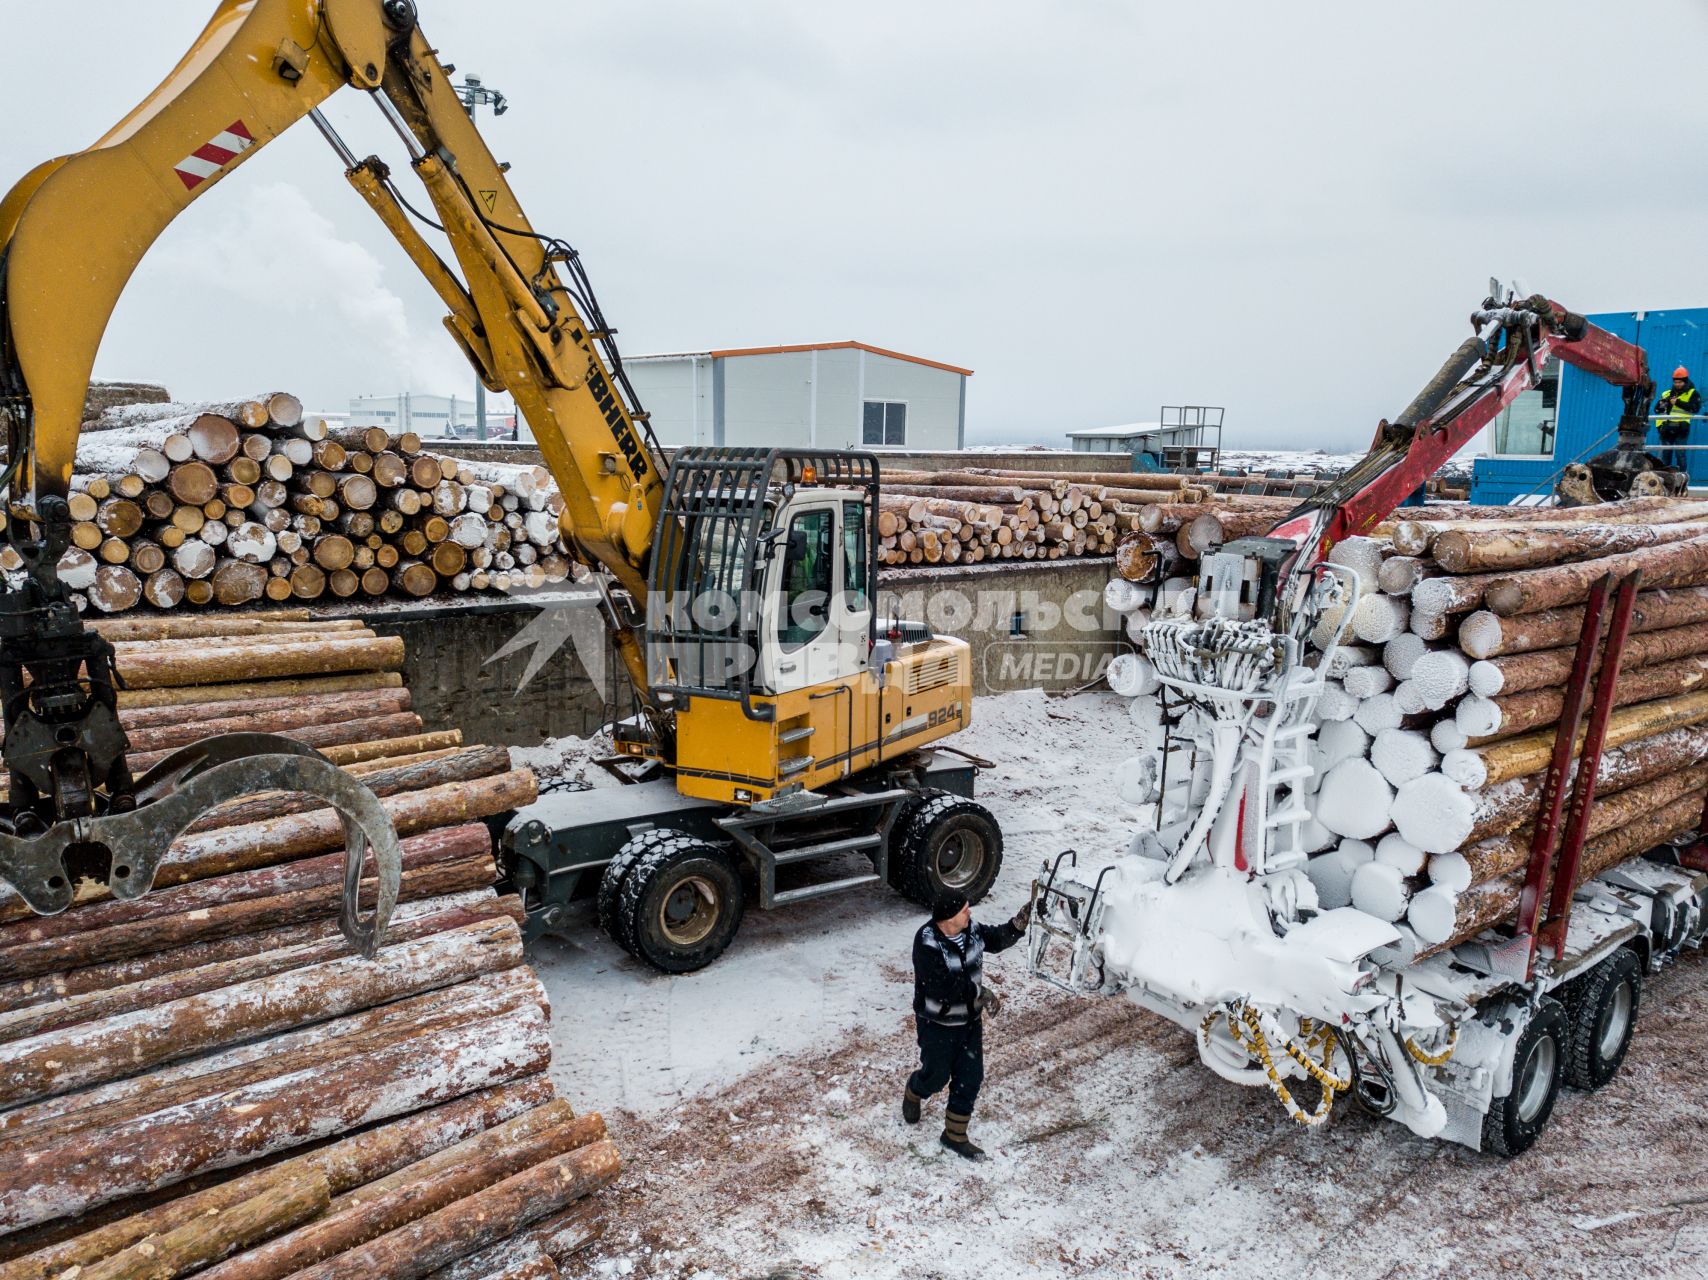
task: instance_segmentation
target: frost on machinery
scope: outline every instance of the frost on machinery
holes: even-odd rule
[[[1579,879],[1587,817],[1638,576],[1591,594],[1546,782],[1516,928],[1490,930],[1431,955],[1408,946],[1395,925],[1349,906],[1324,909],[1306,869],[1317,705],[1360,593],[1359,575],[1324,558],[1340,540],[1367,532],[1524,389],[1553,355],[1622,387],[1633,449],[1652,389],[1643,353],[1541,297],[1518,300],[1496,291],[1471,317],[1475,332],[1395,423],[1382,423],[1369,456],[1262,537],[1240,538],[1204,556],[1195,588],[1143,627],[1138,647],[1154,669],[1164,728],[1158,823],[1089,885],[1068,878],[1066,852],[1033,885],[1038,917],[1029,943],[1033,971],[1070,990],[1122,993],[1194,1033],[1203,1063],[1231,1083],[1268,1086],[1301,1124],[1324,1122],[1341,1092],[1416,1132],[1510,1155],[1531,1146],[1549,1117],[1560,1084],[1599,1089],[1617,1070],[1632,1034],[1642,973],[1703,940],[1708,892],[1701,846],[1664,846]],[[1566,814],[1567,773],[1587,705],[1588,720],[1573,806]],[[1599,681],[1591,681],[1604,613],[1610,614]]]
[[[37,166],[0,201],[0,417],[7,429],[5,537],[26,569],[0,597],[0,663],[9,792],[0,814],[0,876],[40,913],[64,910],[82,878],[104,882],[122,899],[145,894],[172,837],[204,809],[246,791],[311,790],[342,815],[350,838],[345,930],[371,952],[398,884],[398,842],[371,795],[296,742],[238,734],[195,745],[133,781],[117,714],[112,647],[81,623],[56,569],[71,532],[67,499],[92,363],[111,312],[143,253],[180,213],[305,116],[324,134],[350,182],[447,306],[446,326],[488,390],[513,394],[564,497],[563,540],[595,573],[608,634],[632,685],[635,713],[615,727],[619,749],[634,767],[620,796],[561,797],[518,816],[504,842],[505,872],[527,904],[530,936],[555,924],[585,872],[598,879],[601,919],[627,949],[656,966],[680,972],[710,963],[730,941],[743,913],[742,865],[754,871],[762,908],[887,879],[923,903],[950,887],[977,901],[998,875],[1002,833],[971,797],[974,768],[927,749],[967,724],[971,708],[970,646],[913,622],[880,623],[874,603],[880,472],[872,453],[723,447],[679,450],[666,466],[575,249],[533,226],[419,25],[414,0],[223,0],[193,48],[160,87],[93,147]],[[409,205],[383,160],[354,156],[318,107],[346,86],[368,94],[401,140],[435,217]],[[777,868],[811,862],[821,869],[852,853],[871,861],[856,874],[779,889]],[[382,895],[369,925],[355,918],[364,837],[380,863]],[[455,265],[424,240],[417,222],[444,235]],[[710,598],[744,603],[712,614],[695,606]]]

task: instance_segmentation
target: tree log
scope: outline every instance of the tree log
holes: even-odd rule
[[[1521,525],[1513,528],[1492,530],[1449,527],[1434,538],[1432,548],[1435,559],[1447,572],[1455,574],[1530,569],[1607,556],[1704,536],[1708,529],[1697,523],[1672,524],[1579,524],[1568,526]]]
[[[1588,819],[1587,836],[1592,839],[1631,824],[1687,795],[1700,795],[1708,784],[1708,767],[1698,765],[1676,771],[1645,784],[1607,793],[1598,785]],[[1483,882],[1523,868],[1528,864],[1534,827],[1524,825],[1507,834],[1468,844],[1460,851],[1470,865],[1473,883]]]
[[[323,1175],[310,1173],[275,1183],[261,1194],[228,1207],[212,1211],[161,1236],[143,1241],[121,1252],[78,1271],[79,1280],[174,1280],[294,1227],[324,1212],[330,1200],[329,1186]]]
[[[1515,694],[1563,684],[1569,679],[1576,646],[1513,654],[1477,663],[1485,687],[1484,696]],[[1708,651],[1708,629],[1697,624],[1664,630],[1643,632],[1630,637],[1622,653],[1621,674],[1653,665],[1672,662]]]
[[[394,669],[401,665],[405,654],[402,639],[395,637],[347,640],[334,636],[319,640],[282,639],[229,647],[211,642],[205,650],[189,652],[127,653],[120,665],[120,674],[130,689],[137,690],[174,686],[227,683],[273,676],[291,676]]]
[[[1486,598],[1489,609],[1504,617],[1582,603],[1595,583],[1608,574],[1621,575],[1640,569],[1643,573],[1643,585],[1649,589],[1697,585],[1708,580],[1708,536],[1577,563],[1527,570],[1500,577],[1487,588]]]
[[[1473,658],[1488,658],[1575,645],[1581,633],[1584,610],[1582,606],[1515,615],[1506,619],[1484,609],[1463,620],[1458,635],[1460,647]],[[1631,629],[1633,633],[1663,630],[1708,621],[1708,587],[1689,587],[1640,592],[1633,607]]]
[[[1698,692],[1617,709],[1610,716],[1603,749],[1617,747],[1670,730],[1708,722],[1708,693]],[[1485,788],[1510,779],[1540,772],[1548,766],[1555,735],[1552,728],[1477,748],[1487,772]],[[1575,750],[1581,748],[1585,731],[1580,729]]]
[[[433,1032],[341,1062],[335,1071],[307,1069],[114,1125],[93,1139],[55,1145],[0,1164],[0,1231],[9,1231],[181,1180],[207,1169],[223,1168],[542,1071],[551,1059],[545,1016],[526,1009],[484,1022]],[[591,1149],[615,1161],[612,1149],[602,1144]],[[109,1158],[113,1150],[127,1153],[121,1165]],[[358,1275],[393,1275],[383,1267]],[[472,1205],[451,1212],[465,1215]]]
[[[363,1280],[382,1275],[391,1280],[416,1280],[480,1248],[504,1238],[612,1182],[622,1167],[614,1144],[604,1140],[552,1158],[399,1229],[298,1273],[301,1280]]]
[[[558,1100],[510,1120],[342,1197],[325,1217],[289,1233],[205,1273],[206,1280],[278,1280],[435,1212],[543,1161],[606,1139],[604,1123],[596,1114],[577,1121],[568,1103]]]
[[[1612,705],[1622,707],[1690,694],[1708,680],[1708,655],[1700,654],[1621,672]],[[1495,732],[1471,739],[1474,747],[1518,735],[1558,721],[1564,702],[1564,686],[1556,686],[1492,698],[1500,713],[1500,724]]]
[[[214,954],[226,938],[175,949],[180,966],[131,983],[117,983],[42,1003],[26,1004],[0,1013],[0,1042],[9,1042],[133,1010],[155,1006],[279,972],[349,955],[349,945],[333,922],[323,920],[262,930],[262,939],[277,944],[183,968],[184,962]],[[475,900],[432,912],[400,911],[388,927],[385,940],[387,946],[482,922],[515,917],[519,900],[469,892]],[[70,975],[62,973],[36,979],[44,988],[56,980],[60,986],[70,986]],[[437,895],[426,902],[461,902],[458,896]],[[115,963],[88,967],[116,973]],[[91,979],[78,977],[77,985],[86,985]]]

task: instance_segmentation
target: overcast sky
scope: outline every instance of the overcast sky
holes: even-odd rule
[[[1229,445],[1362,446],[1376,418],[1398,411],[1463,336],[1490,274],[1513,276],[1580,311],[1708,305],[1704,208],[1708,208],[1708,5],[1699,0],[1426,5],[868,0],[858,4],[420,0],[423,27],[444,58],[506,93],[511,111],[482,124],[534,224],[577,245],[628,354],[852,338],[974,368],[968,395],[969,439],[1061,442],[1065,430],[1154,418],[1161,403],[1225,403]],[[96,376],[164,381],[179,398],[214,398],[285,386],[330,411],[360,392],[472,392],[472,379],[442,329],[437,301],[344,181],[335,158],[305,121],[194,204],[155,245],[111,321]],[[12,98],[0,140],[0,175],[8,185],[41,159],[88,145],[166,75],[213,9],[212,0],[1,0],[0,70]],[[400,145],[362,96],[349,91],[327,109],[354,147],[404,166]]]

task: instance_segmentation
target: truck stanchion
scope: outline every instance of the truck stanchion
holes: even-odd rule
[[[1595,584],[1586,602],[1583,622],[1557,727],[1551,758],[1543,782],[1540,807],[1533,834],[1525,884],[1520,898],[1517,937],[1530,940],[1525,980],[1534,976],[1535,942],[1566,797],[1567,777],[1588,695],[1589,677],[1599,640],[1602,620],[1613,580],[1609,574]]]
[[[1623,652],[1630,630],[1635,600],[1642,575],[1640,569],[1623,577],[1616,591],[1595,690],[1560,852],[1554,870],[1546,915],[1532,937],[1532,966],[1536,950],[1549,946],[1556,961],[1563,959],[1567,932],[1609,718],[1614,705]]]

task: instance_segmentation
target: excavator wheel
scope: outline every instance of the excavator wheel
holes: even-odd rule
[[[958,795],[936,792],[916,808],[897,818],[890,865],[892,881],[903,895],[928,907],[944,892],[958,892],[975,904],[987,894],[1002,868],[1002,833],[993,815],[981,805]]]
[[[666,827],[642,832],[625,843],[604,870],[596,897],[597,916],[600,926],[627,952],[635,954],[633,935],[628,929],[629,919],[622,913],[621,903],[624,884],[634,865],[644,856],[661,847],[674,847],[675,842],[690,838],[682,833]]]
[[[691,973],[714,962],[732,941],[744,911],[744,889],[736,861],[728,852],[696,838],[678,833],[660,831],[646,834],[659,837],[640,853],[623,878],[616,918],[626,947],[636,957],[667,973]]]
[[[1563,993],[1568,1025],[1564,1078],[1571,1087],[1588,1091],[1599,1089],[1609,1083],[1618,1071],[1629,1048],[1640,1001],[1641,975],[1638,958],[1629,948],[1621,948],[1574,982]]]
[[[1492,1100],[1483,1125],[1482,1148],[1502,1156],[1517,1156],[1534,1144],[1550,1117],[1561,1086],[1568,1049],[1568,1023],[1564,1009],[1558,1001],[1546,996],[1524,1029],[1515,1051],[1511,1089],[1505,1097]]]

